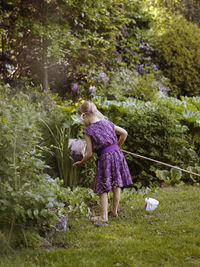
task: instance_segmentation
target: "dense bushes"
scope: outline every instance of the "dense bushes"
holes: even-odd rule
[[[1,119],[1,124],[0,133],[1,137],[0,150],[0,158],[1,162],[0,171],[0,209],[1,213],[0,218],[0,224],[11,226],[11,230],[14,226],[20,227],[27,224],[38,227],[42,232],[47,227],[55,223],[57,215],[50,212],[50,208],[60,209],[65,205],[60,201],[57,187],[60,187],[60,181],[52,179],[45,171],[50,167],[46,165],[45,159],[42,156],[42,152],[40,144],[42,136],[38,126],[38,121],[43,112],[42,110],[36,109],[29,96],[22,93],[15,95],[10,95],[7,89],[7,96],[1,97],[0,101]]]
[[[166,28],[162,34],[158,38],[158,42],[156,50],[155,58],[160,68],[166,76],[170,79],[171,83],[171,95],[180,96],[198,96],[200,92],[200,63],[199,59],[200,55],[200,30],[198,26],[192,23],[188,22],[182,18],[177,18],[172,21]]]

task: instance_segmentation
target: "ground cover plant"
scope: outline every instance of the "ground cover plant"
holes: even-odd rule
[[[66,266],[199,266],[200,262],[200,240],[199,233],[200,229],[199,218],[199,186],[185,186],[163,188],[152,192],[144,191],[137,195],[133,194],[129,201],[123,202],[120,208],[123,210],[120,214],[119,218],[110,218],[109,226],[101,227],[95,227],[88,218],[81,216],[69,218],[70,231],[62,235],[64,248],[43,247],[35,250],[27,249],[10,253],[1,257],[0,266],[4,267],[13,266],[53,266],[57,267]],[[144,199],[147,195],[159,200],[159,205],[157,209],[151,212],[144,211]]]

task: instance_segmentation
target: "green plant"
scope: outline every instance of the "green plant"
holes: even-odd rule
[[[198,155],[200,155],[200,140],[199,136],[200,130],[199,131],[200,121],[200,97],[183,97],[182,95],[181,100],[180,100],[170,97],[159,97],[157,102],[161,107],[166,106],[170,111],[180,123],[188,127],[188,135],[190,136],[191,144],[194,148]]]
[[[59,201],[59,197],[62,182],[58,179],[53,179],[45,172],[49,167],[46,163],[43,156],[41,144],[42,140],[42,134],[40,130],[39,123],[40,117],[45,114],[40,107],[32,103],[30,97],[22,93],[16,95],[12,94],[7,87],[5,98],[3,90],[1,91],[0,106],[1,123],[0,132],[1,136],[0,151],[0,161],[1,159],[0,174],[1,178],[0,185],[0,225],[9,227],[8,242],[10,244],[14,230],[19,229],[26,243],[26,237],[23,226],[27,227],[34,227],[36,231],[43,233],[50,230],[58,219],[58,212],[63,215],[65,212],[63,202]],[[55,208],[57,212],[52,213],[51,208]]]
[[[172,185],[179,184],[181,180],[182,176],[182,175],[181,171],[177,170],[172,168],[170,171],[164,170],[156,170],[155,173],[158,178],[162,181],[163,181],[168,185]]]
[[[78,183],[79,186],[82,186],[93,189],[94,185],[95,178],[96,172],[96,158],[95,156],[87,162],[85,164],[82,168],[79,176]]]
[[[121,68],[116,72],[114,72],[110,73],[110,80],[108,84],[104,84],[100,83],[96,94],[101,96],[105,96],[109,99],[116,100],[121,101],[119,100],[124,100],[128,97],[136,98],[145,101],[149,101],[155,99],[158,89],[158,81],[155,76],[153,72],[142,75],[139,74],[135,71],[133,71],[127,68]]]
[[[75,107],[65,103],[65,105],[59,105],[54,107],[50,112],[48,117],[46,116],[42,119],[41,117],[41,130],[43,138],[42,146],[43,144],[45,158],[46,158],[49,165],[54,169],[54,173],[55,177],[60,176],[58,177],[64,181],[64,187],[70,186],[71,187],[77,185],[79,172],[77,168],[73,168],[73,161],[71,157],[70,152],[68,148],[68,142],[69,138],[72,138],[77,135],[80,127],[80,123],[74,116],[76,109]]]

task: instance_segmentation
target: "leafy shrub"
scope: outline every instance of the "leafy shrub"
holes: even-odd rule
[[[170,169],[170,171],[166,170],[157,170],[155,171],[156,175],[160,180],[165,182],[168,185],[174,185],[180,183],[181,177],[182,179],[182,174],[180,170],[175,169],[171,168],[173,169]]]
[[[100,83],[97,91],[97,95],[106,96],[110,99],[119,100],[124,100],[128,97],[132,97],[146,101],[152,100],[156,98],[156,94],[158,90],[158,81],[153,73],[154,72],[143,75],[139,75],[137,72],[129,70],[128,68],[121,68],[118,72],[114,72],[110,74],[110,80],[108,84]]]
[[[51,210],[53,207],[62,214],[64,212],[64,203],[59,200],[59,195],[61,191],[61,186],[62,182],[58,179],[53,179],[45,172],[49,167],[42,156],[41,144],[42,136],[38,124],[42,111],[37,109],[35,105],[31,103],[29,96],[22,93],[15,95],[10,94],[7,88],[7,97],[1,95],[0,104],[1,125],[0,132],[1,136],[0,151],[0,161],[1,159],[0,174],[1,178],[0,185],[0,225],[9,225],[11,234],[15,226],[22,227],[22,225],[36,227],[37,231],[43,232],[53,226],[58,218],[58,213],[52,213]]]
[[[170,97],[162,97],[158,99],[158,104],[162,107],[166,107],[171,111],[169,112],[174,114],[175,118],[181,122],[181,124],[186,125],[188,128],[188,135],[190,135],[192,144],[191,144],[194,148],[198,155],[200,155],[200,132],[199,128],[200,124],[200,97],[183,97],[182,95],[181,100],[180,100]]]
[[[178,96],[198,96],[200,92],[200,60],[199,62],[200,48],[199,44],[200,42],[200,30],[197,25],[192,23],[188,22],[182,18],[175,18],[166,28],[162,34],[158,38],[157,42],[157,46],[155,54],[155,60],[157,61],[159,68],[163,71],[164,75],[170,79],[171,83],[171,95]]]

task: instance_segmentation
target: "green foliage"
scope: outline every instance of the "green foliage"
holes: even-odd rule
[[[175,98],[170,97],[163,97],[158,99],[160,106],[164,106],[170,109],[170,113],[173,113],[174,115],[180,122],[188,127],[188,133],[191,137],[192,146],[196,148],[195,149],[199,156],[200,152],[200,140],[199,136],[200,116],[200,98],[198,97],[181,97],[181,101]]]
[[[163,17],[164,16],[169,19],[169,17],[174,15],[178,16],[181,14],[189,21],[194,22],[198,25],[199,25],[200,3],[198,0],[155,0],[151,1],[147,0],[145,1],[154,12],[156,10],[160,17],[161,12]]]
[[[77,136],[80,126],[80,122],[76,120],[73,116],[76,110],[75,106],[70,106],[69,103],[65,103],[65,105],[59,106],[61,105],[56,106],[50,111],[48,116],[44,116],[44,119],[41,119],[41,128],[40,128],[43,138],[42,144],[44,152],[44,155],[48,163],[51,167],[50,173],[54,176],[59,176],[60,179],[64,181],[64,186],[69,186],[71,187],[77,185],[78,181],[78,175],[77,168],[72,168],[73,161],[70,155],[70,152],[68,148],[68,139]],[[51,171],[54,170],[54,172]]]
[[[65,202],[67,203],[69,212],[79,214],[83,214],[89,216],[91,216],[91,214],[93,206],[97,206],[97,203],[99,198],[97,194],[94,194],[92,189],[80,187],[76,187],[72,190],[69,188],[66,189]]]
[[[51,209],[53,208],[60,212],[60,215],[64,214],[64,203],[59,201],[59,197],[62,182],[58,179],[53,179],[45,172],[49,167],[46,163],[42,155],[42,148],[40,144],[42,140],[42,135],[39,129],[39,120],[43,112],[36,105],[31,102],[31,98],[27,95],[20,93],[16,95],[12,95],[7,87],[7,95],[5,96],[2,89],[0,97],[1,125],[0,132],[1,136],[0,151],[0,158],[1,162],[0,173],[1,178],[0,185],[0,225],[6,225],[10,228],[8,241],[10,240],[14,230],[19,227],[22,235],[23,231],[23,225],[30,227],[36,227],[37,231],[43,232],[51,228],[56,222],[58,218],[58,212],[52,213]]]
[[[0,255],[5,253],[9,251],[10,249],[8,242],[4,234],[4,232],[3,234],[0,230]]]
[[[165,170],[157,170],[155,171],[156,175],[160,180],[165,182],[168,185],[172,185],[179,184],[182,177],[182,174],[180,170],[174,169],[173,168],[169,171]]]
[[[96,160],[97,158],[95,156],[87,162],[85,164],[82,168],[79,177],[78,181],[78,185],[93,189],[94,188],[94,184],[96,173]]]
[[[200,81],[199,77],[200,65],[198,58],[200,51],[199,42],[200,44],[200,29],[196,25],[186,21],[182,18],[177,18],[172,20],[172,22],[167,25],[164,32],[157,38],[157,42],[156,55],[155,59],[163,72],[165,76],[169,78],[171,82],[171,95],[178,96],[198,96],[200,92]]]
[[[130,69],[126,68],[122,68],[117,72],[112,72],[110,75],[110,80],[108,84],[99,84],[98,90],[97,91],[97,95],[103,96],[107,96],[109,100],[110,99],[119,100],[124,100],[128,97],[132,97],[145,101],[147,101],[155,99],[158,89],[158,81],[153,73],[154,72],[143,75],[139,75],[136,71],[131,71]]]

